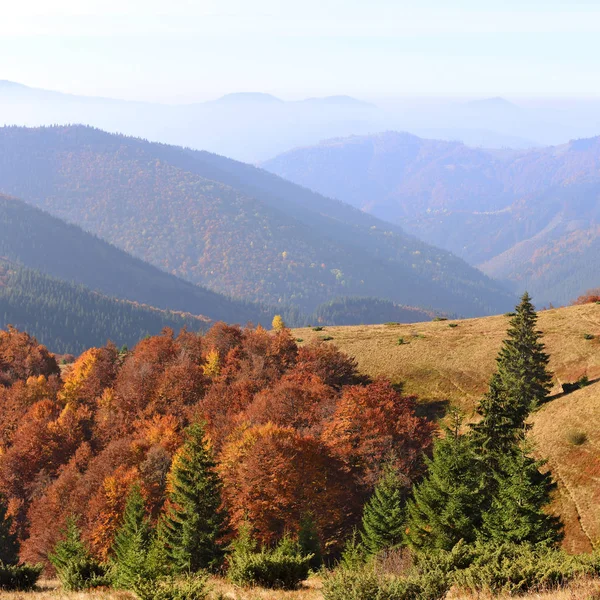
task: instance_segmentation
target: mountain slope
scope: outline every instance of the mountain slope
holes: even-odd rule
[[[401,304],[473,315],[502,310],[513,301],[501,287],[455,257],[406,235],[400,228],[381,221],[337,201],[327,199],[256,168],[214,155],[127,138],[84,127],[40,128],[0,128],[0,190],[20,197],[100,236],[140,258],[174,274],[217,291],[267,303],[293,303],[308,311],[337,296],[377,296]]]
[[[103,345],[109,340],[120,346],[124,344],[131,347],[147,335],[156,335],[166,326],[177,331],[184,327],[191,331],[196,331],[207,326],[206,319],[159,310],[129,302],[113,299],[91,291],[79,285],[70,284],[15,265],[0,260],[0,329],[6,328],[10,324],[33,335],[53,352],[79,354],[89,347]]]
[[[566,524],[564,547],[571,552],[589,551],[600,537],[600,514],[597,509],[600,496],[600,305],[594,303],[539,312],[539,323],[550,358],[550,370],[554,373],[552,393],[557,395],[532,415],[532,440],[541,456],[546,457],[560,487],[554,505]],[[294,336],[303,339],[305,344],[322,335],[332,338],[329,342],[357,359],[360,371],[373,377],[383,376],[402,384],[404,392],[418,395],[425,411],[438,416],[451,404],[463,410],[468,418],[473,418],[473,409],[486,390],[496,365],[495,358],[506,335],[508,319],[505,315],[470,320],[417,323],[409,325],[384,325],[353,327],[325,327],[321,333],[306,329],[294,329]],[[592,384],[569,394],[561,395],[561,383],[576,381],[586,375]],[[571,432],[583,432],[587,437],[583,444],[575,445],[569,439]],[[595,339],[585,339],[585,334],[595,335]],[[406,342],[401,345],[397,344],[400,337]]]
[[[394,221],[427,242],[436,244],[455,253],[493,277],[511,281],[517,290],[527,288],[543,302],[566,302],[587,288],[599,284],[591,266],[600,261],[597,239],[600,222],[600,138],[573,141],[566,145],[525,151],[493,151],[469,148],[460,143],[421,139],[407,134],[389,133],[330,141],[311,148],[302,148],[277,157],[263,166],[297,183],[349,202],[380,217]]]
[[[164,309],[186,312],[195,315],[202,315],[212,320],[244,323],[248,321],[269,323],[273,313],[269,308],[232,299],[192,284],[162,271],[135,258],[74,225],[70,225],[40,210],[13,198],[0,195],[0,256],[22,265],[59,279],[80,284],[104,294]]]

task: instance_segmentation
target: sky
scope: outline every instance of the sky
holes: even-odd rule
[[[88,0],[0,0],[0,78],[32,86],[79,94],[165,102],[188,102],[212,99],[231,92],[252,91],[271,93],[288,100],[318,95],[347,94],[366,99],[412,96],[510,97],[545,96],[600,96],[600,0],[452,0]]]

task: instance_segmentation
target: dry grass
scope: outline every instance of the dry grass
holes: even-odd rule
[[[596,383],[550,402],[534,414],[532,435],[540,454],[549,459],[549,466],[558,482],[560,494],[556,502],[556,508],[561,514],[567,526],[565,542],[569,551],[576,552],[591,549],[592,542],[600,542],[600,383]],[[573,443],[573,431],[585,436],[585,442],[578,444]]]
[[[214,579],[212,583],[215,594],[222,594],[226,598],[233,600],[323,600],[320,578],[311,578],[306,582],[304,587],[296,591],[275,591],[258,589],[248,590],[242,590],[221,579]],[[534,593],[522,596],[497,596],[493,597],[488,594],[473,595],[451,590],[446,600],[503,600],[523,598],[529,600],[600,600],[600,581],[596,580],[577,582],[564,590],[557,590],[541,593]],[[56,581],[41,582],[39,591],[25,593],[21,592],[0,592],[0,599],[5,600],[133,600],[133,596],[125,592],[75,592],[69,593],[61,591]]]
[[[450,401],[470,412],[484,392],[495,365],[495,358],[504,338],[509,318],[504,315],[484,318],[397,325],[326,327],[320,332],[315,332],[310,328],[295,329],[293,333],[295,338],[302,338],[304,344],[326,335],[334,338],[330,342],[357,359],[361,371],[372,376],[385,376],[397,383],[403,382],[406,393],[416,394],[422,402]],[[545,335],[544,341],[551,356],[551,368],[555,374],[556,391],[560,391],[560,383],[574,381],[586,374],[590,380],[600,377],[600,339],[584,340],[584,333],[600,334],[600,305],[589,304],[540,312],[539,326]],[[403,338],[407,343],[399,345],[398,338]]]
[[[447,600],[517,600],[520,598],[530,600],[600,600],[600,581],[596,580],[589,580],[572,584],[568,589],[555,590],[544,592],[527,594],[522,596],[506,595],[496,596],[492,596],[488,594],[467,594],[460,592],[450,592],[447,597]]]
[[[322,600],[321,585],[319,578],[312,578],[305,582],[302,588],[294,591],[275,591],[258,588],[252,589],[242,589],[221,578],[213,578],[210,583],[213,590],[212,598],[223,597],[232,600]],[[67,592],[61,590],[58,581],[54,580],[40,581],[39,590],[28,592],[0,592],[0,600],[134,600],[135,596],[127,592],[115,591]]]

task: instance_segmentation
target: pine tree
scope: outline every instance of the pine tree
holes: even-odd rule
[[[548,514],[544,510],[551,500],[551,494],[556,485],[552,480],[549,472],[539,472],[546,462],[532,459],[525,451],[508,454],[500,460],[500,469],[495,474],[497,491],[492,499],[490,509],[483,513],[480,538],[486,541],[543,544],[555,545],[563,538],[561,519]]]
[[[215,463],[205,438],[204,429],[200,424],[194,424],[187,429],[185,443],[175,457],[169,476],[168,505],[164,520],[164,537],[169,560],[173,568],[177,571],[195,572],[201,569],[215,569],[220,563],[223,556],[223,550],[219,542],[224,520],[221,510],[221,484],[215,470]]]
[[[482,420],[473,426],[475,444],[487,470],[493,470],[496,462],[507,452],[511,451],[525,439],[526,421],[532,409],[546,401],[551,385],[551,376],[547,369],[549,358],[544,352],[544,344],[540,341],[542,333],[536,330],[537,316],[528,294],[525,293],[516,309],[515,315],[511,320],[506,339],[497,359],[497,371],[492,377],[489,390],[481,402],[478,411]]]
[[[472,426],[475,453],[480,472],[482,509],[481,526],[477,536],[485,540],[500,541],[557,543],[562,536],[560,521],[544,512],[544,508],[548,505],[554,485],[549,473],[539,473],[544,462],[536,461],[527,454],[525,443],[527,427],[526,421],[532,409],[546,401],[550,388],[551,376],[547,369],[549,359],[540,340],[542,335],[536,328],[537,316],[528,294],[524,294],[508,329],[508,337],[505,341],[497,359],[498,368],[491,380],[489,390],[479,406],[480,422]]]
[[[400,545],[403,541],[406,518],[406,509],[405,504],[407,488],[406,484],[392,467],[388,466],[377,484],[371,497],[365,505],[363,512],[361,537],[364,546],[369,554],[374,555],[383,549],[390,548]]]
[[[16,565],[19,561],[19,545],[16,533],[11,532],[13,522],[12,517],[7,516],[7,507],[2,494],[0,494],[0,564],[9,565]]]
[[[471,436],[460,433],[460,420],[456,415],[453,429],[445,428],[445,435],[434,442],[433,458],[427,460],[428,470],[427,476],[413,491],[413,497],[407,504],[407,520],[406,541],[414,550],[451,549],[461,539],[471,543],[476,537],[476,531],[480,523],[482,508],[480,494],[481,479],[477,463],[474,459]]]
[[[135,485],[130,492],[127,500],[121,526],[115,535],[112,551],[113,555],[113,582],[116,587],[124,589],[132,589],[135,583],[139,577],[150,577],[155,574],[149,572],[149,554],[153,538],[153,534],[149,519],[146,515],[144,500],[139,485]]]

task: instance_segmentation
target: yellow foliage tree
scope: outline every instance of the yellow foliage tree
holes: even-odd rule
[[[280,315],[275,315],[272,321],[272,329],[276,331],[281,331],[285,329],[286,325],[284,321]]]
[[[214,378],[218,376],[220,372],[220,367],[221,367],[219,354],[216,349],[211,349],[208,353],[206,357],[206,361],[203,367],[203,372],[207,377]]]

